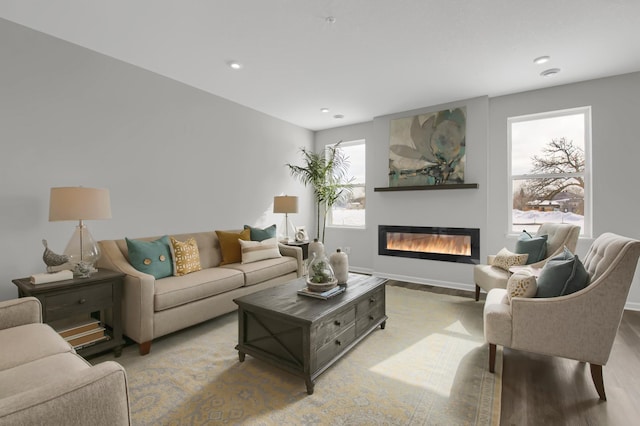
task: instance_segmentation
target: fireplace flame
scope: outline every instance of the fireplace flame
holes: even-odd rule
[[[466,235],[419,234],[411,233],[403,233],[387,232],[387,249],[393,250],[443,254],[467,256],[471,256],[471,237]]]

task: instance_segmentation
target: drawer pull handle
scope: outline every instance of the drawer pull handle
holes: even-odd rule
[[[84,304],[86,301],[86,299],[82,298],[81,298],[78,303],[80,304]]]
[[[341,346],[341,341],[339,340],[337,340],[335,341],[336,345]]]
[[[340,326],[341,325],[341,321],[337,320],[333,323],[337,326]]]
[[[373,315],[369,315],[369,319],[372,320],[374,320],[375,319]]]
[[[371,297],[369,300],[370,303],[373,303],[377,300],[373,297]]]

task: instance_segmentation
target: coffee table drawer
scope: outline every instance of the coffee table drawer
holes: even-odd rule
[[[44,304],[45,316],[49,321],[70,316],[71,315],[84,313],[102,309],[112,304],[113,296],[113,287],[111,283],[104,283],[68,292],[47,296]]]
[[[384,308],[385,297],[384,288],[381,288],[362,300],[357,304],[357,309],[358,317],[364,316],[366,313],[374,309]]]
[[[321,347],[338,335],[344,330],[354,323],[356,315],[356,308],[352,307],[351,309],[339,313],[332,317],[327,318],[318,323],[316,339],[316,347]]]
[[[317,351],[316,361],[318,366],[322,366],[345,349],[344,348],[354,340],[356,336],[356,327],[352,322],[351,326],[339,334],[329,341]]]
[[[356,331],[357,335],[360,335],[375,324],[377,325],[385,316],[385,308],[384,304],[377,304],[373,309],[363,315],[358,315],[358,318],[356,320]]]

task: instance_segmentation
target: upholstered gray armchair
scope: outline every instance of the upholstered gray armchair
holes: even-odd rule
[[[528,266],[535,268],[542,268],[547,261],[552,257],[562,252],[565,246],[572,252],[575,252],[580,230],[579,226],[569,224],[547,223],[543,223],[535,235],[536,236],[548,235],[547,239],[546,258]],[[487,259],[487,264],[474,265],[473,275],[476,286],[475,291],[475,300],[478,302],[481,288],[487,292],[494,288],[506,289],[510,272],[492,265],[496,255],[489,255]]]
[[[590,363],[591,375],[600,399],[606,400],[601,368],[607,363],[623,312],[640,254],[640,241],[605,232],[594,241],[584,259],[584,265],[590,277],[590,283],[586,288],[564,296],[549,298],[530,298],[514,297],[509,304],[506,289],[493,289],[489,292],[484,308],[484,334],[490,350],[490,372],[494,371],[496,345],[547,355],[567,358]]]

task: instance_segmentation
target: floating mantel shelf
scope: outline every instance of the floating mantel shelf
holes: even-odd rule
[[[373,192],[399,191],[431,190],[463,189],[478,189],[478,183],[469,183],[467,184],[449,184],[433,185],[413,186],[391,187],[375,187]]]

